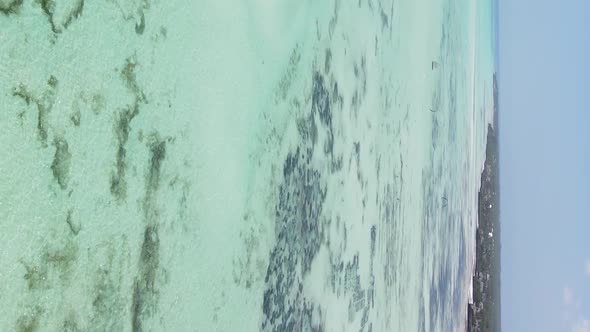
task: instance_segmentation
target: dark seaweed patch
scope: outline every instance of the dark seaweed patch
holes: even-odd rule
[[[382,25],[382,29],[385,29],[389,24],[389,19],[386,13],[384,12],[383,7],[380,7],[380,16]]]
[[[367,71],[366,56],[364,55],[362,55],[361,60],[361,68],[363,76],[362,79],[362,92],[363,98],[366,94],[367,90]]]
[[[377,226],[373,225],[370,230],[370,238],[371,240],[370,245],[371,257],[373,258],[375,254],[376,238],[376,227]]]
[[[325,73],[327,74],[330,70],[332,58],[332,53],[330,49],[327,49],[325,53],[324,70]]]
[[[99,268],[96,272],[97,281],[95,287],[95,295],[92,304],[95,311],[99,316],[103,316],[108,313],[110,308],[112,296],[114,294],[116,294],[116,290],[114,286],[110,280],[110,273],[109,269],[103,268]]]
[[[135,30],[138,35],[144,34],[145,24],[145,18],[144,13],[150,8],[150,4],[148,0],[141,0],[136,2],[136,7],[134,12],[123,13],[123,19],[129,22],[135,22]],[[139,22],[137,21],[139,15]]]
[[[62,190],[66,189],[68,184],[71,162],[71,154],[69,150],[67,141],[62,137],[55,137],[53,144],[56,149],[53,162],[51,168],[53,175],[55,179],[58,183]]]
[[[324,143],[324,152],[327,154],[331,154],[333,150],[334,138],[332,127],[331,98],[328,90],[324,82],[324,77],[319,72],[315,72],[313,78],[312,107],[312,114],[317,113],[322,124],[327,127],[327,139]],[[335,83],[334,88],[337,92],[337,86]]]
[[[144,305],[143,296],[141,290],[140,285],[137,280],[134,285],[132,301],[131,309],[132,317],[132,332],[142,332],[142,320],[141,320],[144,309]]]
[[[38,257],[38,261],[34,262],[29,262],[21,261],[26,271],[23,277],[29,290],[42,289],[50,288],[52,284],[50,277],[55,274],[49,272],[57,272],[60,280],[65,283],[68,282],[72,269],[78,257],[78,253],[79,249],[77,244],[69,240],[62,247],[52,248],[46,248],[41,256]]]
[[[53,15],[55,8],[55,1],[53,0],[40,0],[41,7],[44,13],[47,17],[49,23],[51,27],[51,29],[54,33],[58,33],[62,31],[58,30],[55,24],[53,19]]]
[[[119,200],[123,200],[126,196],[126,192],[125,169],[125,161],[126,151],[123,145],[119,145],[117,152],[116,158],[115,171],[111,174],[110,185],[110,190],[111,194]]]
[[[122,327],[127,325],[127,321],[121,316],[126,316],[125,306],[123,303],[126,297],[121,292],[122,274],[114,262],[116,251],[113,245],[109,244],[103,261],[99,263],[94,273],[95,281],[94,279],[92,306],[93,312],[91,322],[92,330],[103,331],[120,331],[125,329]]]
[[[295,153],[295,154],[290,153],[288,154],[283,166],[283,174],[285,178],[291,175],[295,171],[297,166],[298,166],[299,156],[299,149],[298,147]]]
[[[14,89],[12,95],[15,96],[19,97],[25,101],[28,106],[32,101],[36,102],[36,100],[33,95],[29,92],[23,84],[20,84],[19,86]]]
[[[312,90],[308,100],[310,109],[296,120],[300,143],[288,153],[283,163],[283,178],[278,190],[278,195],[275,208],[276,245],[271,251],[265,279],[266,286],[263,297],[261,329],[265,331],[324,331],[322,308],[308,299],[303,291],[303,279],[309,272],[322,243],[329,242],[329,238],[325,231],[331,221],[322,217],[322,211],[327,192],[326,176],[342,168],[343,156],[334,154],[334,136],[333,111],[342,109],[343,99],[339,94],[338,85],[332,78],[328,79],[321,73],[330,70],[332,54],[329,48],[319,70],[312,73],[311,78]],[[337,293],[342,291],[344,265],[334,258],[331,278],[332,286]],[[302,104],[294,103],[295,107],[300,108]],[[338,13],[335,7],[334,22]],[[319,144],[323,149],[315,148]],[[340,266],[340,273],[335,272]]]
[[[365,291],[361,288],[360,281],[360,276],[358,272],[359,268],[359,259],[358,254],[354,254],[353,261],[346,264],[344,275],[344,284],[346,290],[352,293],[352,297],[349,303],[349,314],[354,313],[359,311],[363,309],[365,305]]]
[[[371,254],[370,259],[370,271],[371,271],[369,288],[367,291],[367,298],[368,304],[372,308],[374,308],[374,285],[375,279],[374,272],[374,264],[376,245],[376,232],[377,230],[375,225],[371,226],[370,235],[371,242],[370,243],[370,250]]]
[[[67,279],[71,271],[74,262],[77,260],[79,248],[74,242],[68,241],[64,247],[55,249],[48,249],[45,253],[43,257],[45,263],[49,265],[53,268],[57,270],[61,273],[61,278],[65,280]]]
[[[322,223],[320,219],[327,188],[320,169],[314,167],[311,161],[314,155],[318,126],[315,121],[315,114],[318,114],[323,130],[331,131],[330,96],[323,83],[323,77],[317,72],[313,78],[314,88],[312,96],[312,111],[309,117],[298,120],[298,130],[302,141],[296,149],[288,154],[283,164],[283,182],[279,188],[279,194],[275,212],[277,235],[277,242],[272,251],[265,279],[266,285],[263,300],[263,317],[262,330],[288,331],[305,329],[319,331],[322,327],[313,323],[312,316],[322,311],[309,303],[302,292],[302,277],[309,272],[313,259],[316,255],[324,238]]]
[[[136,98],[137,102],[146,102],[146,98],[144,94],[140,88],[138,84],[136,74],[137,60],[134,56],[126,59],[126,63],[121,72],[121,76],[127,87],[134,95]]]
[[[47,83],[50,88],[55,89],[57,88],[58,82],[57,78],[55,76],[51,75]]]
[[[312,111],[317,112],[322,123],[327,127],[331,128],[332,122],[332,117],[330,103],[331,101],[329,92],[325,85],[324,78],[319,72],[315,72],[313,78],[312,108]],[[337,89],[337,85],[335,85],[335,89]]]
[[[304,161],[298,148],[294,153],[290,153],[283,166],[284,181],[280,188],[278,204],[276,208],[276,220],[279,231],[276,245],[272,252],[265,280],[267,287],[264,293],[263,306],[264,320],[261,328],[283,331],[293,330],[294,326],[305,322],[311,326],[311,315],[305,311],[305,301],[302,292],[301,276],[309,271],[312,261],[320,247],[322,236],[322,232],[319,219],[326,194],[326,187],[321,178],[320,172]],[[301,270],[296,269],[300,266]]]
[[[381,208],[381,220],[383,220],[386,227],[394,232],[396,219],[394,218],[399,215],[398,207],[396,204],[399,200],[398,193],[395,192],[395,183],[389,183],[385,185],[385,190]],[[397,249],[397,245],[393,242],[394,238],[392,237],[385,240],[385,257],[392,257]],[[392,282],[395,277],[395,272],[390,268],[386,268],[383,270],[384,274],[384,280],[387,282]]]
[[[47,267],[45,264],[41,265],[32,264],[30,265],[23,263],[25,268],[26,272],[23,276],[26,282],[28,290],[47,288],[47,279],[48,278],[47,271]]]
[[[162,163],[166,155],[166,141],[158,139],[156,134],[152,136],[152,142],[150,148],[150,158],[148,174],[146,180],[146,191],[144,203],[145,220],[146,224],[138,265],[139,272],[134,284],[131,309],[132,313],[132,331],[142,331],[142,322],[145,317],[152,316],[156,308],[158,293],[156,282],[159,266],[159,254],[160,244],[158,228],[157,212],[154,207],[154,193],[159,188]]]
[[[37,127],[39,136],[41,141],[44,146],[47,146],[48,128],[49,127],[48,120],[48,114],[53,106],[55,100],[55,96],[58,83],[58,81],[52,74],[49,78],[47,83],[49,88],[45,91],[41,99],[36,101],[37,106],[38,110],[38,122]]]
[[[156,285],[157,270],[159,265],[159,247],[160,245],[157,225],[148,225],[145,229],[143,242],[140,255],[139,268],[139,275],[134,284],[131,312],[132,310],[132,331],[142,331],[142,319],[146,316],[151,316],[155,309],[156,299],[158,292]]]
[[[0,13],[5,14],[3,15],[8,16],[12,14],[18,14],[23,3],[23,0],[12,0],[12,1],[0,3]]]
[[[279,88],[277,96],[275,98],[278,100],[285,100],[287,96],[288,91],[292,84],[293,80],[297,73],[296,69],[301,59],[301,55],[298,44],[296,45],[291,54],[287,68],[285,72],[282,76],[279,82],[278,87]]]
[[[318,137],[318,127],[315,120],[313,116],[308,119],[302,119],[298,120],[297,126],[299,134],[303,139],[310,140],[313,146],[317,145]],[[312,154],[308,154],[309,157]]]
[[[38,137],[43,147],[47,147],[48,127],[49,127],[48,120],[48,114],[54,104],[56,91],[58,83],[58,81],[52,74],[47,83],[49,88],[44,93],[42,97],[38,98],[32,93],[22,84],[14,89],[12,95],[23,99],[28,106],[33,102],[36,106],[38,112],[37,117],[37,131]]]
[[[126,150],[125,146],[129,138],[130,128],[130,124],[133,119],[139,112],[139,107],[137,103],[135,103],[132,108],[128,108],[123,110],[118,113],[117,121],[115,122],[114,129],[118,144],[115,163],[115,169],[111,176],[110,187],[111,194],[120,200],[124,199],[126,196],[126,183],[125,179],[126,165]]]
[[[42,313],[42,311],[40,307],[37,306],[32,308],[27,308],[25,313],[18,318],[15,325],[15,330],[18,332],[34,332],[39,330],[40,321]]]
[[[362,185],[362,177],[360,165],[360,142],[355,142],[353,143],[354,147],[354,155],[356,163],[357,177],[357,179],[361,184]],[[364,201],[363,203],[363,207],[365,205]]]
[[[126,144],[129,138],[130,128],[131,121],[139,114],[140,103],[146,103],[145,96],[138,85],[135,72],[137,64],[135,57],[128,57],[126,61],[125,65],[121,71],[121,77],[125,83],[128,89],[134,96],[134,100],[133,104],[124,109],[119,112],[114,125],[114,130],[118,145],[115,162],[115,169],[111,176],[110,183],[110,190],[112,195],[120,201],[126,199],[126,182],[125,178],[126,168]],[[104,107],[104,98],[99,95],[94,95],[92,101],[92,108],[96,114]]]
[[[139,112],[139,108],[137,104],[134,104],[133,107],[129,107],[119,112],[119,116],[116,123],[115,129],[115,133],[118,141],[120,145],[124,145],[127,141],[129,137],[130,127],[130,123]]]
[[[44,147],[48,146],[47,145],[48,132],[47,129],[48,125],[47,116],[47,112],[48,110],[38,105],[38,116],[37,127],[38,135],[39,139]]]
[[[328,30],[330,41],[333,37],[334,32],[338,19],[339,5],[340,1],[335,1],[334,9],[333,11],[333,15],[329,22],[329,25]],[[360,0],[359,0],[359,2],[360,4]]]
[[[94,94],[91,99],[90,101],[90,105],[92,110],[95,114],[98,114],[104,109],[105,105],[105,99],[103,95],[99,94]]]
[[[65,20],[62,24],[56,23],[54,15],[55,13],[55,7],[56,5],[55,0],[40,0],[40,4],[43,11],[46,16],[51,27],[52,33],[58,34],[62,32],[69,27],[70,24],[82,14],[84,5],[84,0],[79,0],[67,16]]]
[[[81,225],[80,223],[75,221],[72,216],[72,210],[68,211],[66,221],[66,222],[69,228],[73,235],[78,235],[81,229]]]
[[[140,15],[140,22],[135,24],[135,30],[136,34],[141,35],[144,33],[145,29],[145,16],[143,12],[141,12]]]
[[[144,238],[141,250],[140,259],[140,265],[143,269],[143,279],[146,289],[153,293],[156,291],[155,288],[156,270],[159,264],[159,243],[158,229],[157,225],[148,225],[144,232]]]
[[[73,124],[77,127],[80,125],[81,116],[81,112],[79,110],[74,110],[70,116],[70,119]]]
[[[153,191],[157,190],[160,182],[161,166],[162,162],[165,158],[166,154],[166,141],[164,140],[162,141],[156,141],[152,144],[150,148],[151,152],[151,157],[147,181],[147,191]]]
[[[357,82],[357,86],[352,95],[351,100],[351,107],[354,113],[355,118],[356,118],[361,105],[366,95],[367,89],[367,76],[366,59],[365,55],[362,55],[360,63],[360,67],[356,61],[353,65],[353,72],[355,76]]]
[[[82,330],[78,327],[78,324],[75,318],[72,314],[72,317],[70,317],[63,321],[62,330],[64,332],[77,332]]]

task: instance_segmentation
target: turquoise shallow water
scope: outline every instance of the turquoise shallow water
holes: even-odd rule
[[[472,263],[477,191],[485,150],[486,126],[491,121],[493,57],[491,2],[464,1],[306,1],[275,3],[259,0],[230,3],[215,1],[153,0],[88,2],[83,0],[25,1],[0,0],[0,141],[5,143],[0,173],[0,330],[58,331],[446,331],[463,329]]]

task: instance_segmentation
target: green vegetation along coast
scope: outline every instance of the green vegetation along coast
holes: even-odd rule
[[[476,261],[474,273],[472,277],[473,297],[473,303],[468,304],[468,331],[473,332],[501,331],[501,302],[500,281],[501,261],[500,224],[499,183],[499,147],[497,127],[498,122],[497,101],[497,84],[496,78],[494,74],[494,124],[488,124],[485,166],[481,176],[481,184],[478,199],[478,218],[479,222],[476,234]]]

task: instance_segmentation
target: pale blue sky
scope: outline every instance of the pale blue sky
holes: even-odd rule
[[[501,167],[502,271],[502,316],[504,332],[541,331],[590,331],[590,306],[590,271],[586,272],[586,262],[590,260],[590,0],[499,0],[499,75]]]

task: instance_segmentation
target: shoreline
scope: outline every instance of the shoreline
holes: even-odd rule
[[[494,74],[494,112],[493,123],[488,123],[488,129],[486,147],[486,157],[481,178],[480,189],[478,195],[478,222],[475,241],[476,250],[473,271],[471,278],[471,292],[472,297],[467,305],[467,331],[501,331],[501,313],[500,276],[501,264],[500,245],[499,164],[498,117],[497,102],[498,98],[496,74]]]

